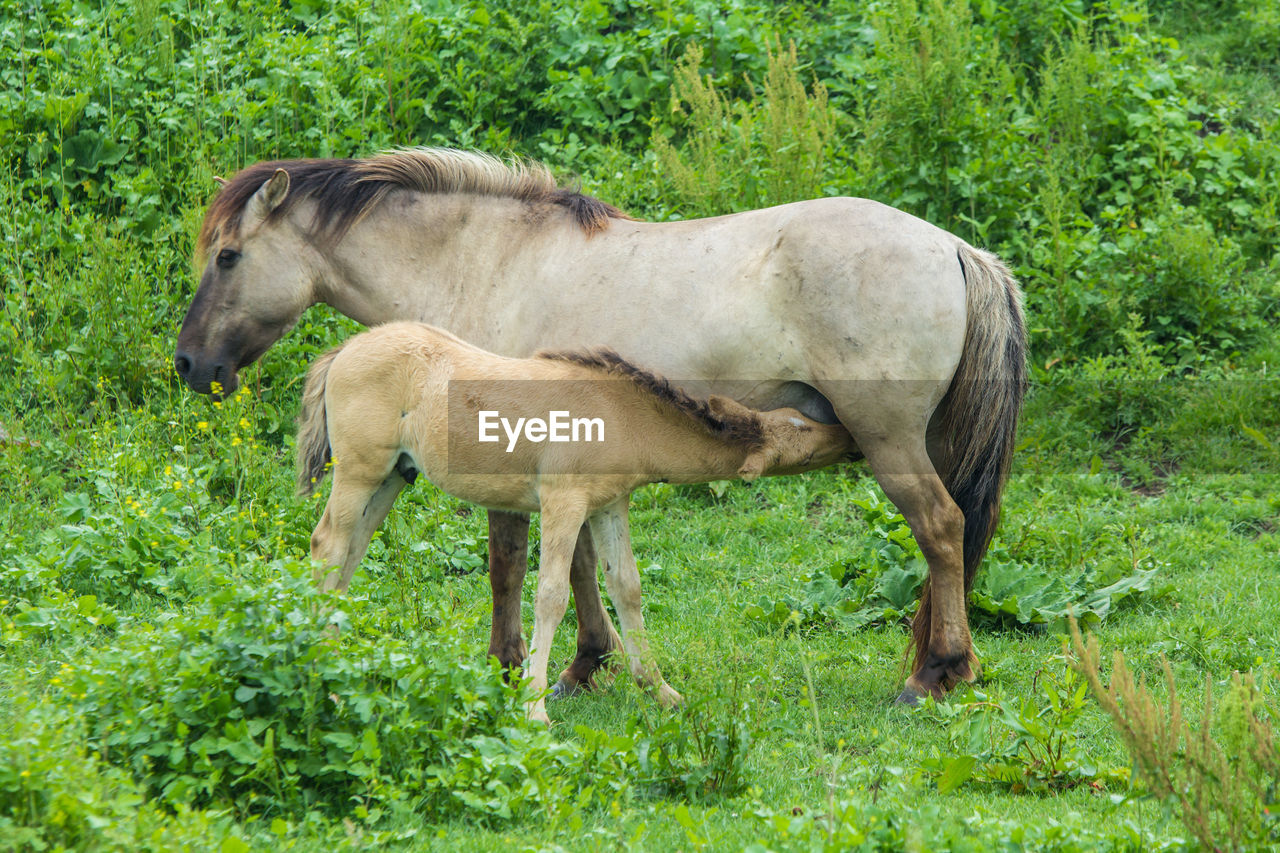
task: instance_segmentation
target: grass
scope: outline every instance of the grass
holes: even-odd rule
[[[170,44],[170,63],[146,63],[148,75],[108,75],[110,102],[90,101],[79,122],[57,119],[81,84],[73,63],[6,67],[5,103],[26,149],[5,145],[0,160],[0,200],[14,213],[0,242],[0,341],[14,377],[0,393],[0,731],[0,847],[92,849],[823,849],[1177,849],[1190,844],[1176,814],[1121,780],[1129,761],[1104,712],[1089,700],[1060,728],[1079,775],[1053,776],[1049,794],[978,771],[942,794],[948,759],[998,752],[1016,741],[1011,729],[964,722],[981,707],[1049,709],[1048,684],[1065,676],[1062,624],[1016,629],[975,617],[974,640],[985,671],[978,695],[955,694],[949,707],[898,708],[907,635],[896,615],[856,632],[820,616],[791,631],[746,615],[749,605],[797,597],[814,570],[863,555],[876,534],[852,501],[874,487],[862,466],[785,479],[690,488],[649,486],[633,498],[632,520],[653,644],[662,670],[690,707],[666,715],[622,675],[609,689],[551,704],[551,737],[489,767],[547,786],[505,818],[497,806],[457,805],[430,819],[397,796],[421,787],[370,766],[359,747],[325,754],[352,777],[303,807],[247,798],[172,801],[145,787],[150,774],[101,744],[65,673],[95,667],[153,629],[191,627],[194,645],[249,644],[210,603],[283,583],[300,602],[348,613],[339,653],[368,667],[379,647],[400,642],[448,650],[458,670],[482,668],[489,633],[484,516],[422,484],[404,493],[355,578],[350,599],[322,600],[299,581],[320,503],[293,497],[292,421],[307,360],[356,326],[317,307],[245,377],[247,397],[215,407],[181,387],[170,366],[173,335],[191,291],[190,240],[211,188],[207,176],[258,156],[328,155],[431,140],[500,150],[524,133],[529,149],[581,173],[584,189],[655,220],[690,209],[655,173],[648,132],[670,123],[665,83],[686,39],[707,35],[708,64],[723,70],[739,57],[762,79],[769,23],[745,0],[722,19],[669,10],[687,28],[638,43],[596,3],[570,22],[565,11],[414,19],[413,57],[393,53],[392,31],[353,7],[317,18],[309,4],[291,4],[288,37],[237,25],[236,10],[147,4],[131,19],[48,0],[36,21],[55,53],[84,43],[89,67],[119,71],[139,52],[102,34],[161,31]],[[1251,669],[1273,714],[1280,705],[1280,537],[1280,341],[1275,321],[1274,195],[1230,164],[1142,167],[1153,100],[1125,100],[1131,124],[1099,112],[1125,159],[1099,165],[1128,193],[1135,172],[1155,181],[1217,180],[1253,205],[1252,218],[1227,216],[1221,196],[1202,199],[1250,255],[1237,258],[1190,229],[1177,241],[1165,233],[1194,210],[1151,195],[1109,212],[1111,199],[1069,198],[1067,255],[1050,259],[1038,202],[982,225],[973,205],[1017,205],[1032,174],[1017,147],[1036,134],[991,115],[946,144],[934,176],[964,190],[965,232],[1010,232],[1002,252],[1025,272],[1037,339],[1053,346],[1033,356],[1037,381],[1024,416],[997,549],[1003,560],[1053,575],[1157,569],[1151,588],[1125,601],[1093,630],[1160,691],[1160,658],[1168,658],[1188,709]],[[864,94],[861,80],[883,79],[860,11],[831,2],[832,24],[799,29],[839,118],[828,186],[903,193],[923,213],[939,189],[883,153],[936,144],[932,126],[896,134],[881,124],[894,105]],[[1271,162],[1280,79],[1264,48],[1273,17],[1233,27],[1256,4],[1188,2],[1153,8],[1156,32],[1176,36],[1200,70],[1178,84],[1255,147],[1251,168]],[[1237,349],[1209,336],[1156,350],[1140,325],[1122,326],[1136,292],[1179,296],[1185,283],[1149,257],[1172,246],[1203,265],[1225,256],[1250,280],[1260,331]],[[656,757],[665,748],[687,777],[713,767],[746,784],[740,792],[663,777]],[[65,137],[85,148],[74,181],[43,169]],[[990,49],[970,81],[980,106],[1005,64]],[[450,60],[436,42],[486,44],[474,53],[502,74]],[[606,116],[612,86],[656,112]],[[194,62],[191,44],[247,58],[244,66]],[[572,609],[554,645],[552,671],[573,655]],[[567,41],[555,33],[591,12],[606,22]],[[300,71],[278,91],[251,61]],[[136,679],[164,650],[140,651],[118,674]],[[0,28],[6,46],[31,43],[15,12]],[[358,86],[338,75],[350,55],[373,65]],[[497,715],[510,740],[534,736],[515,715]],[[1134,60],[1134,74],[1159,76],[1160,50]],[[462,675],[457,693],[495,689],[484,675]],[[1054,285],[1081,310],[1050,315]],[[719,205],[741,204],[743,187],[725,181]],[[509,44],[531,44],[524,67],[506,60]],[[816,50],[847,29],[856,49]],[[1168,94],[1160,121],[1176,121],[1183,102]],[[463,792],[476,793],[452,766],[437,769]],[[614,63],[617,74],[553,74]],[[582,758],[606,742],[616,764]],[[747,98],[726,82],[743,126]],[[954,73],[971,74],[969,58],[953,49]],[[1049,17],[1079,4],[1032,3]],[[1174,140],[1189,150],[1202,136],[1187,128]],[[314,84],[333,109],[299,96]],[[429,93],[414,86],[448,76],[453,82]],[[526,587],[524,622],[531,625],[533,578]],[[163,146],[135,131],[163,126]],[[590,768],[569,779],[558,760]],[[216,683],[191,662],[193,684]],[[902,3],[881,12],[910,15],[917,4]],[[1015,757],[1015,773],[1046,773]],[[751,139],[742,157],[768,160]],[[972,138],[992,149],[973,161]],[[1001,32],[983,11],[981,33]],[[1220,326],[1237,329],[1227,305]]]
[[[551,820],[484,830],[462,819],[418,829],[411,846],[422,849],[490,849],[494,846],[654,849],[743,847],[759,839],[786,848],[798,839],[779,836],[757,812],[795,811],[795,820],[827,814],[833,799],[875,800],[875,776],[900,767],[907,781],[881,784],[883,798],[908,825],[937,809],[945,825],[984,836],[1005,822],[1043,821],[1048,814],[1081,832],[1127,820],[1151,843],[1182,837],[1182,830],[1156,803],[1082,786],[1045,798],[973,783],[944,796],[921,769],[927,756],[949,756],[948,733],[929,713],[895,706],[907,633],[898,625],[853,632],[822,626],[797,633],[765,629],[742,614],[757,599],[793,593],[812,565],[855,552],[867,530],[858,513],[832,496],[871,486],[864,468],[853,467],[795,478],[729,485],[718,496],[709,488],[648,487],[633,500],[634,538],[646,591],[646,616],[663,673],[690,701],[706,703],[711,716],[742,713],[752,740],[744,762],[749,788],[742,796],[688,802],[630,790],[614,806]],[[1273,465],[1230,474],[1186,464],[1156,491],[1132,488],[1112,466],[1092,464],[1091,438],[1080,430],[1040,445],[1055,413],[1032,404],[1007,498],[1001,540],[1062,569],[1139,560],[1159,566],[1160,591],[1114,613],[1097,631],[1105,648],[1122,650],[1138,672],[1156,673],[1160,654],[1169,657],[1180,684],[1223,683],[1234,669],[1253,669],[1273,704],[1280,647],[1280,590],[1274,582],[1278,543],[1275,530],[1280,479]],[[71,464],[57,465],[58,419],[27,419],[22,428],[41,448],[5,445],[2,455],[11,550],[32,547],[51,505],[95,463],[135,494],[164,491],[164,467],[200,456],[199,443],[225,441],[226,435],[192,426],[206,417],[223,430],[244,415],[260,425],[252,400],[225,414],[180,394],[174,396],[175,422],[151,420],[147,410],[119,408],[71,434]],[[420,485],[401,498],[353,583],[353,593],[385,611],[378,621],[394,634],[412,634],[419,625],[460,635],[464,655],[478,661],[485,653],[488,591],[483,573],[453,574],[446,553],[433,548],[432,524],[449,524],[453,536],[483,543],[484,515]],[[261,441],[241,458],[247,481],[237,508],[256,507],[262,517],[237,531],[226,515],[210,517],[215,542],[248,578],[261,571],[225,537],[243,535],[253,550],[301,556],[319,504],[296,501],[283,448]],[[996,701],[1035,697],[1041,673],[1063,673],[1062,632],[977,629],[974,638],[986,672],[982,691]],[[635,716],[659,723],[663,714],[623,676],[610,689],[551,704],[555,736],[573,743],[586,728],[619,734]],[[59,664],[93,655],[112,635],[91,631],[70,642],[24,642],[4,647],[3,690],[47,702]],[[1101,711],[1091,706],[1071,733],[1081,753],[1100,766],[1125,767],[1127,759]],[[137,593],[119,606],[135,620],[172,619],[174,604]],[[303,848],[332,842],[337,824],[290,825],[288,837]],[[556,639],[552,668],[573,655],[571,618]],[[151,460],[132,460],[128,449],[142,444],[186,448]],[[525,622],[532,624],[531,583],[526,591]]]

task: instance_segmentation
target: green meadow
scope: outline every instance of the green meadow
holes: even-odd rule
[[[1280,846],[1280,750],[1280,382],[1280,6],[1254,0],[907,0],[583,2],[148,0],[132,4],[0,0],[0,732],[0,848],[19,850],[1038,850],[1261,849]],[[982,680],[915,709],[894,705],[924,564],[909,530],[861,465],[795,477],[641,489],[631,503],[650,636],[665,676],[687,704],[664,712],[622,674],[599,690],[549,703],[550,730],[524,720],[525,693],[486,658],[490,609],[485,514],[420,482],[404,492],[344,597],[314,590],[308,540],[325,498],[294,496],[294,421],[308,361],[360,327],[322,306],[311,309],[221,403],[190,393],[172,370],[174,342],[200,273],[193,240],[219,177],[266,158],[358,157],[405,145],[446,145],[543,160],[566,182],[648,220],[690,219],[832,194],[874,197],[1001,254],[1025,288],[1032,380],[999,530],[969,601]],[[572,606],[551,655],[553,673],[573,657]],[[1069,648],[1069,616],[1098,644],[1098,661]],[[536,546],[523,618],[531,626]]]

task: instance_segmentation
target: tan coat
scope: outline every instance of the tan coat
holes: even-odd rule
[[[528,675],[536,692],[545,691],[549,644],[567,606],[569,566],[580,526],[588,522],[604,563],[606,583],[618,611],[623,645],[632,673],[666,705],[680,698],[663,680],[645,639],[638,574],[628,535],[627,504],[631,491],[651,482],[693,483],[735,477],[746,479],[823,467],[850,455],[855,446],[843,426],[816,423],[790,408],[758,413],[722,396],[699,402],[609,351],[552,354],[517,360],[488,353],[436,328],[415,323],[391,323],[358,335],[317,361],[308,376],[298,441],[299,487],[309,493],[332,464],[334,486],[312,540],[312,555],[325,566],[337,567],[322,578],[323,586],[345,590],[372,537],[404,484],[421,474],[447,493],[492,509],[542,513],[542,553]],[[541,697],[529,707],[533,718],[547,719]]]

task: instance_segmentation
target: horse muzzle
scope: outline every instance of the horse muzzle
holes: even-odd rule
[[[235,391],[238,386],[238,374],[235,366],[222,360],[202,363],[189,353],[180,350],[175,353],[174,366],[178,375],[194,391],[200,394],[206,394],[219,399]],[[214,391],[214,383],[218,383],[218,391]]]

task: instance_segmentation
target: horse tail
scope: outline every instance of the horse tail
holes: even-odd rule
[[[340,345],[324,354],[314,362],[308,373],[302,398],[301,412],[298,419],[298,432],[296,446],[297,487],[299,495],[310,495],[320,483],[328,468],[331,456],[325,399],[328,374],[332,363],[344,346]]]
[[[944,485],[964,516],[963,558],[966,599],[998,523],[1003,490],[1011,465],[1017,425],[1027,387],[1027,345],[1021,290],[1005,265],[993,254],[961,243],[956,252],[966,284],[966,336],[959,364],[939,408],[940,417],[935,435],[939,442],[938,464]],[[927,582],[912,629],[917,663],[927,652],[931,611],[929,588]]]

